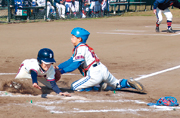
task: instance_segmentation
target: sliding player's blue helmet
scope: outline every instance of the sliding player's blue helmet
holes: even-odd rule
[[[39,53],[38,51],[37,59],[40,64],[43,62],[43,63],[48,64],[55,63],[56,61],[54,59],[54,54],[52,50],[48,48],[42,48],[44,49],[40,49]]]
[[[90,34],[88,31],[80,27],[78,27],[74,28],[71,32],[71,34],[77,37],[77,38],[81,38],[82,39],[82,43],[86,43],[87,40]]]

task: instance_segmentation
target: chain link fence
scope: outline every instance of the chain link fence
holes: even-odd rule
[[[26,21],[24,22],[31,21],[42,21],[59,20],[70,19],[89,18],[106,17],[123,14],[125,12],[134,12],[141,11],[152,10],[152,7],[154,0],[72,0],[21,0],[0,0],[0,23],[21,22]]]

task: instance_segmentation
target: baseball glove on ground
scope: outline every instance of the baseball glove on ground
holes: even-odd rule
[[[61,77],[61,73],[57,67],[55,67],[55,82],[59,81]]]

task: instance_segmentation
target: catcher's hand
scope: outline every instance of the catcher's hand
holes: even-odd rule
[[[59,81],[61,77],[61,73],[58,68],[57,66],[53,67],[55,68],[55,82]]]

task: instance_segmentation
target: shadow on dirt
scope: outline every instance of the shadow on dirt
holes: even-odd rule
[[[179,32],[180,34],[180,30],[173,30],[175,34],[176,33]],[[160,32],[167,32],[167,30],[163,30]],[[171,34],[173,34],[172,32]]]

